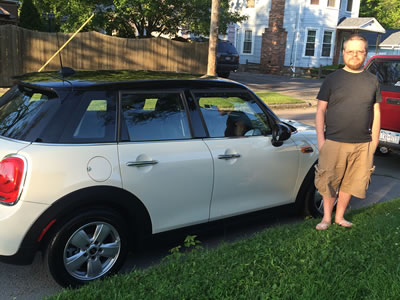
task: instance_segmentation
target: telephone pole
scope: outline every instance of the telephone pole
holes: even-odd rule
[[[216,76],[216,55],[217,51],[218,33],[218,25],[219,11],[220,1],[218,0],[212,0],[211,14],[210,31],[209,43],[208,60],[207,75],[212,76]]]

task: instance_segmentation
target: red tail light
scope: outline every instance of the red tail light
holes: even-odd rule
[[[3,204],[12,205],[16,203],[23,183],[25,163],[24,160],[18,157],[7,157],[0,162],[0,203]]]

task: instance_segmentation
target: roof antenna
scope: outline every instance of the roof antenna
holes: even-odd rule
[[[75,72],[72,68],[67,67],[63,67],[62,58],[61,50],[58,54],[59,55],[60,65],[61,69],[60,67],[59,73],[62,77],[63,82],[64,81],[69,81],[64,78],[70,76],[71,76],[76,73]],[[57,41],[57,45],[60,50],[59,36],[58,32],[56,32]]]

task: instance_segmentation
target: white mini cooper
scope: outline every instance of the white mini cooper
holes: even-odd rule
[[[37,251],[43,251],[46,263],[54,279],[63,286],[77,286],[118,271],[125,259],[128,251],[148,235],[286,204],[294,203],[315,215],[321,213],[321,200],[313,188],[314,166],[318,155],[315,132],[312,127],[283,122],[251,91],[243,85],[234,82],[215,79],[178,79],[148,80],[144,79],[126,82],[110,81],[102,82],[73,80],[43,81],[35,83],[19,82],[0,99],[0,261],[17,264],[30,264]]]

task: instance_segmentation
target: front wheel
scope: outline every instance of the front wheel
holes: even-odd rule
[[[96,209],[89,212],[81,213],[57,228],[49,243],[48,243],[45,260],[49,270],[54,279],[61,285],[65,287],[67,286],[76,287],[114,273],[118,271],[122,265],[126,257],[128,248],[127,231],[126,225],[118,214],[101,209]]]
[[[309,171],[306,177],[303,182],[296,201],[298,210],[300,210],[306,215],[310,215],[316,218],[322,217],[324,213],[324,205],[322,196],[315,187],[314,183],[315,175],[315,171],[313,166]],[[336,205],[336,200],[333,208],[335,209]]]

